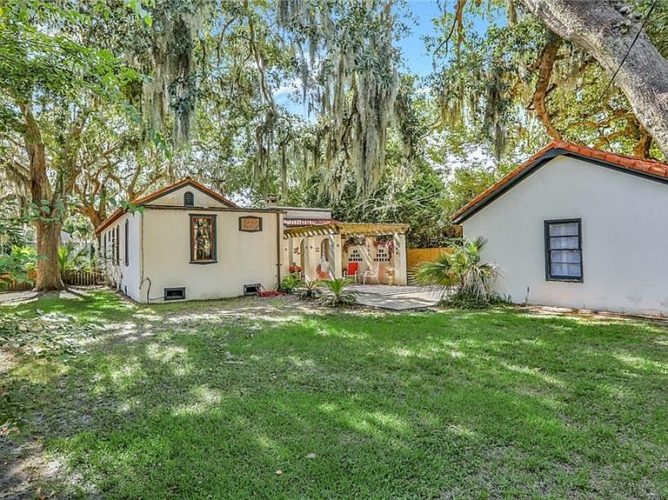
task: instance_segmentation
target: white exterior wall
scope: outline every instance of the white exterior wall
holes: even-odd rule
[[[498,292],[511,296],[513,302],[602,310],[636,314],[668,315],[668,185],[566,156],[560,156],[545,164],[464,222],[464,235],[468,240],[483,235],[488,241],[483,251],[483,260],[497,263],[503,273]],[[583,283],[547,281],[545,275],[544,220],[582,218],[582,243]]]
[[[277,286],[277,264],[278,258],[277,237],[282,239],[282,220],[280,214],[269,212],[235,211],[215,211],[199,209],[186,210],[180,209],[151,209],[149,205],[143,213],[143,270],[140,301],[147,302],[148,277],[151,283],[150,302],[162,302],[164,288],[186,287],[186,300],[210,299],[243,295],[243,284],[260,283],[269,290]],[[217,262],[206,264],[190,264],[190,218],[191,214],[216,215],[216,248]],[[239,232],[239,216],[257,216],[263,218],[263,230],[259,232]],[[197,191],[193,190],[197,206]],[[162,197],[159,204],[165,204]],[[182,192],[179,200],[182,205]]]
[[[186,185],[174,191],[161,196],[147,204],[149,206],[153,205],[182,206],[184,205],[184,194],[189,191],[193,193],[194,197],[194,207],[216,207],[221,208],[227,206],[214,198],[194,187]]]
[[[126,214],[121,220],[121,244],[124,244],[124,231],[125,219],[129,224],[128,229],[129,237],[127,267],[123,250],[121,250],[121,258],[122,290],[129,296],[135,300],[140,301],[141,246],[141,230],[143,214],[139,212],[131,214]]]
[[[141,255],[141,228],[142,214],[138,211],[132,214],[126,214],[121,217],[112,225],[104,230],[100,235],[100,242],[104,244],[104,235],[107,235],[106,243],[107,247],[105,259],[103,249],[101,249],[101,257],[103,269],[107,277],[116,288],[135,300],[139,300],[140,296],[139,290]],[[113,252],[111,235],[115,233],[117,227],[119,229],[118,264],[112,259]],[[128,257],[126,261],[125,248],[125,224],[128,220]]]

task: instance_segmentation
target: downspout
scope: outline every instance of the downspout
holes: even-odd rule
[[[281,213],[276,211],[277,235],[276,243],[277,259],[277,290],[281,285],[281,258],[282,250],[281,252],[282,244],[282,232]]]

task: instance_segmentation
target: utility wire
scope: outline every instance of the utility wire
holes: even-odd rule
[[[648,21],[650,16],[659,0],[654,0],[644,17],[643,21],[632,42],[628,48],[622,60],[610,80],[600,94],[601,98],[612,84],[615,78],[623,65],[629,54],[635,44]]]

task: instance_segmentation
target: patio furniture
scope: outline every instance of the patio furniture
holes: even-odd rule
[[[375,263],[374,265],[370,267],[364,272],[363,279],[363,284],[366,284],[367,279],[372,280],[370,279],[374,279],[376,280],[378,284],[380,284],[380,280],[379,275],[380,267],[379,263]]]
[[[348,277],[352,277],[356,283],[358,282],[359,270],[359,263],[357,262],[349,262],[347,266],[347,269],[344,270],[344,276]]]

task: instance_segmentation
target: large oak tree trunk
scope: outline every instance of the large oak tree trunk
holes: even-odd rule
[[[65,288],[59,272],[58,253],[61,225],[59,212],[55,202],[56,196],[50,196],[49,181],[47,175],[45,147],[38,124],[35,119],[28,104],[22,104],[20,107],[25,119],[26,128],[24,136],[25,148],[30,161],[31,194],[32,202],[41,207],[43,200],[50,200],[48,208],[44,211],[40,212],[39,217],[35,222],[37,259],[35,289],[40,291],[59,290]]]
[[[37,221],[36,226],[36,252],[39,257],[37,261],[36,272],[35,290],[43,291],[64,289],[64,285],[60,275],[58,261],[58,250],[60,242],[60,236],[61,224],[53,222],[46,223]]]
[[[621,3],[607,0],[592,1],[580,0],[521,0],[524,5],[552,31],[559,36],[578,45],[597,60],[608,72],[610,76],[618,69],[640,26],[640,21],[630,17],[628,7],[615,7]],[[643,31],[633,46],[626,60],[617,74],[615,82],[625,94],[639,120],[651,135],[664,154],[668,157],[668,61],[664,59]]]

